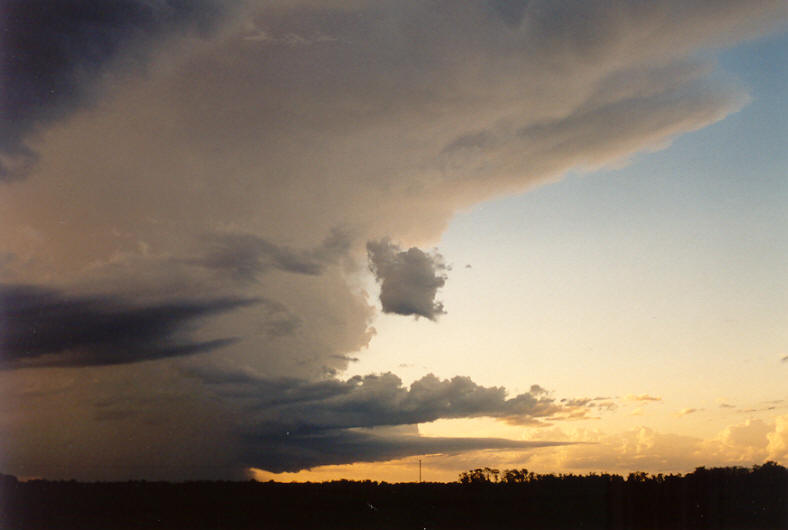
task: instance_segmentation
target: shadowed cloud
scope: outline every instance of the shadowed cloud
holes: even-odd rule
[[[130,44],[145,44],[168,33],[192,27],[205,31],[210,27],[223,9],[220,3],[213,0],[166,0],[155,2],[142,0],[45,2],[40,0],[6,0],[0,8],[0,78],[2,82],[0,102],[3,118],[0,122],[0,182],[23,178],[32,168],[38,156],[25,143],[25,139],[41,126],[64,117],[71,111],[90,104],[94,98],[91,85]],[[147,53],[141,50],[127,58],[131,64],[143,64]]]
[[[380,299],[384,313],[407,315],[422,316],[434,321],[438,315],[445,313],[443,304],[435,299],[438,289],[444,286],[447,277],[444,273],[447,269],[440,254],[428,254],[415,247],[404,250],[387,239],[367,242],[367,248],[370,268],[381,285]]]
[[[501,449],[520,450],[572,444],[572,442],[526,441],[497,438],[431,437],[404,434],[378,433],[374,429],[328,431],[309,435],[296,435],[290,434],[259,436],[248,434],[243,439],[244,443],[243,460],[246,465],[273,472],[290,472],[325,465],[383,461],[415,455],[457,453],[481,449]]]
[[[306,250],[296,250],[284,245],[278,245],[256,235],[244,233],[235,233],[215,234],[205,237],[206,251],[203,257],[186,261],[190,263],[231,275],[234,279],[247,282],[256,281],[260,275],[271,269],[306,275],[320,275],[326,265],[335,263],[342,257],[347,255],[351,242],[349,235],[335,228],[318,247]]]
[[[332,379],[317,381],[289,378],[269,379],[244,370],[228,370],[211,367],[190,366],[183,369],[184,374],[212,387],[219,397],[243,404],[250,425],[256,423],[259,429],[266,432],[313,433],[327,430],[404,425],[430,422],[443,418],[486,417],[498,418],[510,424],[528,425],[540,423],[547,420],[586,417],[594,400],[582,399],[557,401],[535,384],[533,390],[507,399],[504,387],[484,387],[463,376],[443,380],[429,373],[406,388],[399,377],[391,373],[355,376],[346,380]]]
[[[351,377],[347,380],[329,379],[320,381],[263,378],[250,371],[191,365],[181,369],[184,375],[198,380],[213,390],[219,398],[233,409],[243,411],[242,419],[235,429],[244,465],[276,472],[293,471],[320,465],[385,460],[416,454],[458,452],[477,449],[518,449],[562,444],[551,440],[534,442],[492,438],[444,438],[419,436],[415,425],[445,418],[494,417],[513,424],[539,424],[546,420],[586,416],[591,400],[574,400],[569,404],[559,402],[548,396],[544,389],[535,384],[530,391],[508,399],[504,387],[481,387],[465,376],[442,380],[430,373],[405,388],[400,378],[391,373]]]
[[[67,294],[54,289],[25,285],[6,285],[0,285],[0,307],[3,328],[0,337],[1,369],[31,366],[79,366],[121,364],[197,353],[212,350],[232,343],[234,339],[226,338],[194,342],[183,336],[182,331],[199,319],[256,303],[256,299],[242,298],[220,298],[205,300],[180,300],[157,303],[140,304],[114,296],[83,296]]]

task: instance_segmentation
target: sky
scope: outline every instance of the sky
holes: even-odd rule
[[[485,466],[549,472],[687,472],[698,466],[788,463],[788,227],[786,55],[788,7],[777,1],[476,2],[130,0],[59,3],[6,0],[2,5],[0,132],[0,471],[25,478],[136,479],[417,480],[420,459],[425,480],[456,480],[459,471]]]

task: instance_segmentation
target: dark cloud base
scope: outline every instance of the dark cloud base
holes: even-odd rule
[[[517,424],[538,424],[561,418],[584,417],[597,405],[590,399],[561,402],[554,399],[536,384],[527,392],[507,399],[504,387],[481,387],[466,376],[442,380],[430,374],[405,387],[400,378],[391,373],[356,376],[346,380],[330,379],[318,381],[289,378],[267,379],[247,371],[192,364],[182,368],[183,374],[206,385],[229,410],[243,411],[234,429],[239,458],[243,465],[276,472],[295,471],[322,465],[382,461],[420,454],[453,453],[481,449],[507,449],[516,450],[560,444],[552,441],[533,442],[490,438],[439,438],[419,436],[416,425],[445,418],[490,417]]]
[[[399,377],[392,373],[374,374],[352,377],[346,380],[330,379],[317,381],[291,378],[269,379],[238,370],[220,370],[210,367],[189,367],[183,369],[183,373],[211,387],[216,394],[232,404],[243,404],[248,420],[244,430],[259,434],[274,433],[311,434],[338,429],[366,428],[424,423],[443,418],[494,417],[512,424],[537,424],[547,419],[584,417],[596,404],[595,400],[584,399],[557,401],[536,384],[529,391],[507,399],[504,387],[484,387],[463,376],[443,380],[430,373],[405,388]]]
[[[188,325],[200,319],[256,303],[256,299],[231,297],[202,300],[178,300],[152,304],[141,304],[115,296],[82,296],[69,294],[53,289],[27,285],[0,284],[0,310],[2,330],[0,337],[0,369],[27,367],[108,365],[130,363],[209,351],[232,343],[235,339],[225,338],[192,343],[184,334]]]
[[[522,441],[494,438],[426,437],[415,435],[391,435],[381,436],[370,432],[342,430],[325,432],[308,436],[285,434],[278,436],[256,437],[248,436],[242,441],[246,447],[243,453],[244,462],[247,466],[274,472],[294,472],[319,466],[383,461],[423,454],[454,453],[485,449],[504,450],[522,450],[569,444],[564,442],[538,441]]]

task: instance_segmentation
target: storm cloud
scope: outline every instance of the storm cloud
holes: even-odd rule
[[[277,472],[298,471],[324,465],[384,461],[412,455],[431,454],[450,454],[482,449],[534,450],[535,448],[568,445],[572,442],[528,441],[494,438],[442,437],[427,437],[363,429],[356,430],[326,431],[310,435],[299,435],[287,434],[275,436],[256,436],[251,434],[244,437],[243,461],[247,466]]]
[[[445,311],[442,303],[436,300],[437,290],[444,286],[447,277],[445,273],[447,269],[440,254],[428,254],[415,247],[405,250],[385,239],[380,241],[372,241],[367,243],[370,268],[380,285],[380,299],[384,313],[421,316],[434,320]]]
[[[0,314],[2,318],[2,332],[0,336],[1,368],[36,366],[79,366],[121,364],[206,352],[229,344],[235,339],[224,338],[195,342],[188,339],[183,332],[200,319],[256,303],[255,299],[227,298],[204,300],[185,300],[143,304],[108,296],[74,296],[52,289],[26,285],[4,285],[0,286]]]
[[[481,202],[555,181],[567,172],[618,164],[637,153],[663,147],[676,137],[723,119],[746,103],[748,97],[735,84],[711,84],[720,75],[709,57],[716,48],[760,35],[785,19],[784,5],[775,1],[529,2],[294,1],[240,2],[232,17],[212,1],[30,2],[4,2],[2,20],[0,160],[0,186],[0,262],[3,368],[38,368],[0,371],[0,392],[36,387],[36,399],[2,400],[0,446],[7,472],[31,475],[127,478],[126,469],[110,467],[119,461],[144,467],[146,476],[191,477],[219,460],[236,474],[244,465],[283,470],[341,461],[372,460],[436,450],[527,445],[493,440],[432,440],[368,431],[442,418],[491,417],[518,424],[586,417],[590,400],[555,400],[537,388],[510,398],[502,388],[480,386],[468,378],[424,376],[406,388],[394,373],[341,379],[342,370],[370,344],[376,312],[368,286],[377,279],[382,312],[438,319],[445,309],[438,298],[448,270],[437,251],[429,252],[454,214]],[[229,366],[227,372],[207,374],[188,363]]]
[[[481,387],[466,376],[443,380],[430,374],[405,387],[400,378],[391,373],[356,376],[346,380],[330,379],[320,381],[263,378],[247,371],[221,369],[216,367],[193,365],[182,369],[184,374],[207,385],[218,398],[234,404],[231,408],[244,411],[235,432],[242,445],[245,465],[276,472],[297,470],[322,465],[390,459],[412,454],[461,451],[475,449],[518,449],[558,444],[549,441],[537,443],[481,437],[477,438],[427,438],[419,437],[414,425],[449,418],[478,417],[500,418],[512,424],[533,425],[563,419],[588,417],[593,400],[574,400],[570,403],[560,403],[535,384],[531,391],[509,398],[504,387]],[[412,432],[404,432],[399,426],[413,426]]]
[[[527,425],[558,419],[585,417],[594,405],[592,399],[558,401],[539,389],[508,398],[504,387],[482,387],[467,377],[458,376],[451,379],[441,379],[430,373],[405,388],[400,378],[391,373],[356,376],[343,381],[336,379],[317,381],[293,379],[266,379],[249,373],[191,367],[185,373],[215,387],[216,395],[235,400],[243,400],[249,424],[257,422],[261,429],[295,433],[311,433],[325,430],[404,425],[430,422],[443,418],[484,417],[500,418],[509,423]]]
[[[210,0],[189,1],[171,0],[156,2],[144,0],[125,0],[109,2],[76,1],[60,2],[7,0],[0,9],[0,78],[2,82],[0,93],[0,108],[3,112],[3,119],[0,123],[0,182],[22,178],[31,171],[38,155],[24,142],[28,136],[40,131],[46,125],[83,106],[91,104],[97,96],[95,84],[113,61],[122,59],[125,65],[143,73],[148,53],[147,47],[171,33],[192,28],[204,34],[215,25],[222,11],[221,3]]]

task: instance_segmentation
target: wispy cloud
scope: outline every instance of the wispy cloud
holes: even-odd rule
[[[629,394],[624,398],[628,401],[632,401],[636,402],[641,401],[652,401],[650,402],[662,401],[661,397],[652,396],[648,394],[641,394],[637,395]]]

